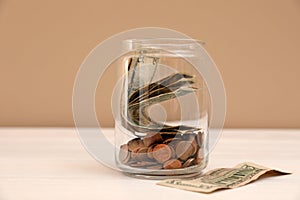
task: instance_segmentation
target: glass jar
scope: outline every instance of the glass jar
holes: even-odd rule
[[[139,39],[125,40],[123,44],[127,52],[122,58],[122,63],[118,70],[122,78],[121,83],[119,111],[115,119],[115,138],[116,146],[115,150],[117,166],[125,173],[135,176],[142,176],[148,178],[166,178],[170,176],[189,177],[199,175],[206,166],[208,160],[207,141],[209,120],[210,98],[204,79],[195,68],[188,60],[199,59],[203,59],[196,54],[202,47],[203,43],[190,39],[163,38],[159,39]]]

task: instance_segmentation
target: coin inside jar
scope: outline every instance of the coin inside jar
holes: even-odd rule
[[[194,165],[195,161],[195,158],[192,158],[188,159],[188,160],[184,162],[183,167],[183,168],[188,167]]]
[[[149,147],[147,151],[147,155],[149,159],[153,159],[153,150],[156,145],[153,145]]]
[[[163,166],[164,169],[178,169],[182,167],[182,163],[178,160],[176,159],[172,159],[167,161],[166,161]]]
[[[148,147],[155,143],[159,143],[163,141],[163,139],[160,133],[153,133],[151,134],[150,134],[143,138],[143,141],[144,145]]]
[[[181,159],[181,160],[185,160],[190,157],[194,155],[197,150],[193,144],[192,143],[194,142],[188,141],[181,141],[176,145],[176,149],[175,149],[177,157]]]
[[[138,152],[140,148],[138,148],[134,149],[131,153],[131,156],[132,160],[136,160],[138,156]]]
[[[153,154],[153,158],[157,161],[161,163],[163,163],[168,160],[172,157],[172,151],[168,145],[164,144],[159,144],[155,146],[152,153]]]
[[[178,138],[169,138],[167,139],[162,143],[166,144],[175,143],[176,141],[180,141],[179,140]]]
[[[148,157],[147,154],[148,148],[146,147],[142,147],[144,148],[139,148],[137,152],[136,153],[136,159],[142,161],[146,161]]]
[[[181,140],[177,138],[168,138],[170,139],[166,139],[164,142],[164,144],[166,144],[171,147],[173,147],[174,150],[176,146],[176,144]]]
[[[135,149],[140,148],[145,146],[143,142],[140,138],[136,138],[131,140],[128,142],[128,148],[130,151],[134,151]]]
[[[120,149],[119,156],[119,160],[123,163],[127,163],[130,159],[130,154],[127,144],[125,144],[121,146]]]

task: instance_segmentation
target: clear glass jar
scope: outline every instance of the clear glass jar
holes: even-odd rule
[[[118,71],[122,76],[122,88],[120,92],[121,100],[118,114],[115,118],[115,134],[116,150],[115,148],[117,166],[125,173],[136,176],[142,176],[148,178],[166,178],[170,176],[189,177],[198,175],[206,167],[208,159],[207,145],[210,103],[210,97],[204,79],[192,65],[186,60],[199,59],[203,59],[195,54],[202,47],[202,43],[189,39],[182,39],[162,38],[160,39],[134,39],[124,41],[124,47],[128,53],[123,56],[122,63]]]

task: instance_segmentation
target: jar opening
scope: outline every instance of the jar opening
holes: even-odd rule
[[[154,49],[160,49],[170,53],[177,54],[183,56],[192,56],[194,50],[199,48],[199,46],[203,46],[205,44],[203,41],[199,40],[184,38],[145,38],[143,39],[128,39],[123,41],[123,46],[124,44],[125,49],[130,50]]]
[[[123,41],[124,43],[128,45],[139,46],[174,46],[181,47],[195,45],[203,45],[206,43],[202,41],[201,40],[180,38],[145,38],[143,39],[128,39]]]

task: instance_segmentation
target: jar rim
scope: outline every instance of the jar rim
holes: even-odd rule
[[[189,46],[198,44],[199,45],[205,45],[205,42],[201,40],[189,38],[143,38],[139,39],[135,38],[133,39],[129,39],[123,40],[123,44],[124,43],[128,45],[145,45],[164,46]]]

